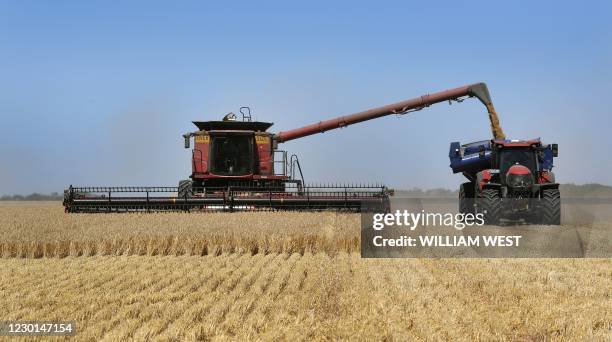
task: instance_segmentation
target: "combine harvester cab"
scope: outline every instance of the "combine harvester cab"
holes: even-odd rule
[[[450,166],[454,173],[462,173],[469,181],[462,184],[459,189],[459,212],[464,213],[482,213],[486,224],[499,224],[502,220],[521,221],[539,224],[560,225],[560,199],[559,186],[552,171],[554,158],[558,156],[558,144],[543,144],[540,139],[520,140],[494,139],[470,143],[462,145],[458,142],[451,143],[449,152]]]

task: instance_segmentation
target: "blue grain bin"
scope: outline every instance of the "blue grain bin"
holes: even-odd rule
[[[449,155],[450,163],[453,173],[457,173],[461,172],[465,173],[474,174],[482,170],[490,168],[491,160],[491,140],[485,140],[462,145],[458,142],[452,142],[450,145]]]

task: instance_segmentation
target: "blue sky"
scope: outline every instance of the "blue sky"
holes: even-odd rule
[[[310,2],[306,4],[237,2],[225,5],[197,1],[124,3],[71,1],[1,1],[0,12],[0,194],[60,191],[68,185],[173,185],[190,174],[190,152],[182,147],[181,134],[195,130],[190,121],[217,119],[243,105],[251,105],[256,119],[274,122],[274,132],[448,88],[480,81],[487,82],[507,134],[511,138],[539,138],[560,144],[560,157],[556,163],[557,179],[562,182],[612,184],[610,93],[612,89],[612,5],[605,2],[547,1],[506,3],[478,1],[426,2]],[[440,105],[399,118],[389,117],[290,142],[283,147],[299,155],[308,181],[380,181],[392,187],[455,188],[463,179],[452,174],[448,165],[448,146],[451,141],[468,142],[490,138],[486,113],[477,101]]]

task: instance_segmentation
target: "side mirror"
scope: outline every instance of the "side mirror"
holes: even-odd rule
[[[558,157],[558,144],[552,144],[551,146],[553,157]]]
[[[190,148],[190,136],[189,134],[185,134],[184,136],[183,134],[184,140],[184,144],[186,149]]]

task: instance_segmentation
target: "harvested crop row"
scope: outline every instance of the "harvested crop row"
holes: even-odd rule
[[[0,300],[3,304],[0,320],[32,320],[75,319],[77,324],[77,335],[79,340],[172,339],[185,340],[204,339],[271,339],[310,340],[329,339],[408,340],[431,339],[454,340],[460,337],[471,340],[605,340],[610,338],[610,320],[612,309],[609,293],[612,283],[611,262],[605,259],[567,260],[363,260],[358,254],[338,253],[334,258],[324,253],[239,255],[235,253],[216,257],[132,256],[49,259],[1,259],[0,264],[3,274],[0,284]]]

